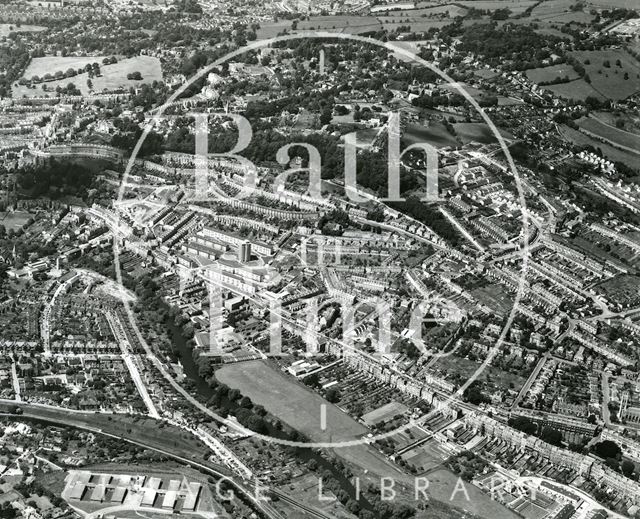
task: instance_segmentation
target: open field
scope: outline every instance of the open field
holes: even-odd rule
[[[498,142],[498,140],[487,124],[483,123],[457,123],[453,125],[459,138],[461,138],[463,142],[478,142],[484,144]],[[507,139],[512,139],[513,136],[503,131],[500,131],[502,136]]]
[[[625,99],[640,90],[640,64],[631,56],[622,49],[609,49],[596,51],[575,51],[571,53],[573,57],[577,58],[584,66],[591,79],[591,86],[603,96],[613,100]],[[616,60],[620,60],[621,67],[616,66]],[[626,72],[629,79],[623,79]],[[609,62],[609,67],[605,66],[605,62]]]
[[[387,30],[394,30],[395,26],[408,26],[412,32],[426,32],[432,28],[439,28],[451,23],[451,20],[447,19],[442,20],[436,19],[421,18],[406,22],[406,18],[402,19],[402,18],[389,19],[385,17],[380,17],[379,19],[383,27]]]
[[[369,431],[364,426],[333,405],[327,402],[320,396],[274,367],[261,361],[251,361],[226,365],[216,371],[216,378],[231,387],[239,389],[244,395],[248,396],[257,404],[263,405],[272,414],[316,441],[344,441],[360,438]],[[326,405],[327,413],[327,428],[323,432],[320,427],[321,405]]]
[[[403,139],[407,144],[411,144],[419,142],[426,142],[436,147],[457,146],[457,141],[455,137],[449,133],[442,123],[436,122],[432,122],[428,127],[414,124],[408,124]]]
[[[552,2],[542,2],[532,10],[530,20],[533,21],[556,23],[561,25],[567,23],[588,23],[596,17],[589,13],[589,8],[582,11],[571,11],[569,7],[575,3],[570,0],[555,0]]]
[[[15,211],[10,213],[4,212],[0,212],[0,225],[4,226],[6,231],[12,230],[15,231],[20,230],[27,222],[32,216],[30,213],[22,211]]]
[[[39,32],[43,31],[47,29],[47,27],[34,25],[22,25],[18,26],[15,24],[0,24],[0,37],[4,37],[8,36],[12,32],[20,33],[29,32]]]
[[[263,361],[251,361],[242,363],[226,365],[216,371],[216,376],[220,381],[250,397],[255,403],[263,405],[271,414],[281,417],[283,421],[305,433],[314,441],[327,441],[327,432],[342,430],[352,433],[366,428],[290,377]],[[439,500],[450,503],[487,519],[515,519],[515,515],[498,503],[471,485],[466,485],[470,500],[464,499],[462,491],[455,494],[452,501],[450,499],[458,477],[444,468],[429,475],[430,482],[429,493]],[[361,445],[356,447],[334,449],[337,455],[350,462],[369,471],[370,476],[379,475],[393,478],[399,482],[404,481],[413,484],[413,478],[402,475],[394,465],[387,461],[385,457],[368,446]],[[327,431],[321,431],[319,425],[319,407],[322,403],[327,405]],[[337,441],[345,436],[332,435],[332,440]]]
[[[464,0],[457,3],[466,7],[471,7],[483,10],[494,10],[507,8],[515,14],[521,13],[531,6],[537,3],[535,0]]]
[[[441,469],[430,473],[428,476],[429,482],[429,493],[437,500],[445,502],[466,510],[481,517],[496,519],[515,519],[519,516],[482,492],[479,488],[468,482],[463,482],[466,494],[460,489],[458,477],[450,471],[446,469]],[[456,485],[458,485],[458,491],[455,493]]]
[[[582,79],[571,81],[572,82],[546,86],[542,87],[552,92],[557,96],[568,99],[584,101],[589,96],[604,100],[605,97]]]
[[[459,5],[452,4],[450,5],[441,5],[429,7],[419,7],[414,9],[392,10],[379,13],[375,15],[380,18],[415,19],[432,17],[446,15],[453,18],[457,16],[463,16],[469,11]]]
[[[376,17],[368,16],[342,15],[340,16],[319,16],[311,17],[307,20],[298,23],[298,30],[322,30],[354,33],[358,33],[378,30],[382,26]]]
[[[271,38],[275,37],[280,33],[281,33],[285,30],[290,31],[292,23],[292,20],[282,20],[275,22],[263,23],[257,31],[257,38],[258,40]]]
[[[452,83],[446,83],[441,85],[441,88],[452,91],[456,93],[460,93],[459,86],[465,92],[471,96],[474,100],[479,101],[489,97],[494,97],[493,93],[486,92],[463,82],[457,82],[456,84]],[[519,102],[513,99],[502,96],[498,96],[498,104],[520,104]]]
[[[596,135],[613,142],[617,145],[640,151],[640,136],[621,130],[590,117],[585,117],[577,121],[578,126]]]
[[[50,63],[49,74],[58,70],[65,71],[69,68],[81,68],[88,63],[99,62],[102,76],[91,78],[93,92],[97,93],[138,85],[162,80],[162,68],[158,58],[147,56],[138,56],[133,58],[123,59],[114,64],[108,65],[102,65],[102,58],[71,58],[75,60],[64,66],[47,58],[34,58],[25,72],[24,78],[30,78],[34,75],[42,76],[47,72],[43,72],[46,63]],[[72,83],[85,95],[89,94],[90,90],[87,84],[89,77],[87,72],[73,77],[52,81],[46,83],[48,92],[43,90],[41,83],[32,88],[26,86],[14,85],[13,90],[14,97],[20,97],[25,96],[30,97],[52,95],[57,86],[64,87]],[[128,80],[126,75],[136,71],[141,72],[142,80]],[[47,60],[47,62],[34,64],[34,60]],[[67,59],[65,58],[52,58],[55,59]],[[82,63],[81,59],[87,60]],[[37,72],[29,72],[33,70]]]
[[[254,403],[262,405],[270,413],[306,435],[314,442],[335,442],[358,439],[369,431],[364,426],[351,417],[275,367],[262,361],[250,361],[226,365],[216,371],[216,378],[230,387],[239,389],[243,395],[250,397]],[[392,476],[400,479],[404,477],[397,467],[370,446],[363,444],[358,446],[341,448],[334,450],[340,457],[374,475],[381,476]],[[323,431],[320,426],[321,405],[326,405],[326,420],[327,428]]]
[[[527,70],[526,74],[528,78],[535,83],[546,82],[555,80],[557,78],[562,78],[567,77],[571,80],[577,79],[579,76],[571,66],[567,64],[561,64],[548,67]]]
[[[70,68],[76,69],[85,67],[88,64],[97,63],[102,66],[102,61],[106,56],[88,56],[84,57],[70,56],[66,57],[54,56],[47,56],[32,59],[26,69],[23,76],[28,79],[36,75],[41,77],[48,73],[54,74],[57,71],[65,71]]]
[[[638,170],[638,159],[637,155],[621,150],[584,134],[577,130],[575,130],[564,125],[561,125],[561,132],[566,139],[577,145],[590,145],[601,150],[605,157],[614,161],[619,161],[632,168]]]
[[[615,111],[611,112],[591,112],[591,116],[605,124],[613,126],[635,135],[640,135],[640,114],[635,114],[628,112],[624,113],[619,111]],[[618,126],[619,123],[622,126]]]
[[[324,499],[319,499],[318,482],[317,476],[311,473],[309,473],[293,478],[284,488],[290,495],[294,495],[302,502],[308,503],[321,510],[330,517],[336,519],[353,519],[352,515],[345,511],[345,508],[339,504],[338,500]]]

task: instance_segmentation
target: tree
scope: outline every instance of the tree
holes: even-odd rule
[[[627,477],[631,478],[633,475],[635,471],[635,464],[632,462],[628,460],[623,460],[621,466],[621,470],[623,474]]]
[[[535,422],[526,417],[522,416],[517,416],[508,420],[508,424],[512,427],[530,435],[535,435],[537,431],[537,426]]]
[[[562,443],[562,436],[561,432],[557,430],[547,426],[542,429],[540,436],[541,439],[546,442],[553,445],[560,446]]]
[[[93,88],[93,84],[91,79],[87,79],[86,83],[89,90],[92,90]]]
[[[339,390],[336,388],[331,387],[327,390],[325,399],[331,403],[336,403],[340,400],[341,396]]]
[[[332,112],[330,108],[325,108],[322,112],[319,119],[320,123],[322,126],[326,125],[330,123],[332,119]]]
[[[604,441],[597,443],[593,446],[593,451],[599,456],[604,459],[609,458],[619,458],[622,453],[621,448],[614,442],[610,440],[604,440]]]

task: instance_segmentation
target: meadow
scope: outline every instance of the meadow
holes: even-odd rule
[[[562,83],[554,85],[548,85],[543,88],[551,91],[557,96],[568,99],[584,101],[588,97],[594,97],[604,101],[605,97],[601,93],[595,90],[592,86],[582,79],[578,79],[567,83]]]
[[[624,99],[640,91],[640,66],[636,60],[622,49],[609,49],[594,51],[575,51],[570,54],[581,62],[591,80],[591,86],[604,97],[614,100]],[[616,65],[616,60],[620,60],[621,67]],[[629,79],[624,79],[626,73]]]
[[[71,56],[64,57],[60,56],[48,56],[44,57],[38,57],[31,60],[22,77],[29,79],[36,75],[41,77],[48,73],[53,74],[57,71],[65,72],[69,68],[77,69],[85,67],[87,64],[91,64],[95,62],[102,66],[103,56],[87,56],[83,57]]]
[[[69,68],[78,69],[95,62],[100,64],[101,76],[91,78],[93,92],[99,93],[105,90],[114,90],[152,82],[163,78],[161,65],[158,58],[147,56],[135,56],[137,57],[120,59],[117,63],[109,65],[102,65],[102,57],[46,57],[33,59],[27,68],[23,77],[29,79],[35,75],[42,77],[45,73],[54,73],[59,70],[65,71]],[[57,86],[65,87],[72,82],[84,95],[88,95],[90,90],[87,84],[89,77],[88,73],[83,73],[75,76],[45,83],[47,91],[42,88],[43,84],[38,84],[31,88],[26,85],[14,85],[13,90],[14,97],[32,97],[48,95],[53,95]],[[136,71],[141,72],[142,80],[128,80],[127,75]]]

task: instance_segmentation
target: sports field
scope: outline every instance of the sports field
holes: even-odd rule
[[[250,361],[225,365],[216,371],[216,378],[230,387],[238,389],[256,403],[262,405],[272,414],[317,442],[326,441],[343,441],[357,439],[368,433],[367,428],[302,384],[270,364],[262,361]],[[321,406],[326,406],[326,431],[321,429]]]
[[[6,231],[12,230],[15,231],[22,229],[33,215],[27,212],[21,211],[15,211],[13,212],[0,212],[0,225],[4,226]]]
[[[216,378],[230,387],[239,389],[243,395],[250,397],[254,403],[262,405],[271,414],[290,426],[303,433],[314,442],[335,442],[358,439],[368,433],[368,429],[332,404],[331,404],[299,382],[281,372],[278,368],[265,361],[250,361],[225,365],[216,371]],[[384,476],[403,477],[399,469],[384,456],[370,446],[362,444],[352,447],[343,447],[335,450],[336,454],[352,464],[360,467],[372,475]],[[326,430],[321,429],[321,408],[326,405]]]

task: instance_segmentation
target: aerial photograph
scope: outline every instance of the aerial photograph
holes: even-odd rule
[[[640,0],[0,0],[0,519],[383,519],[640,519]]]

